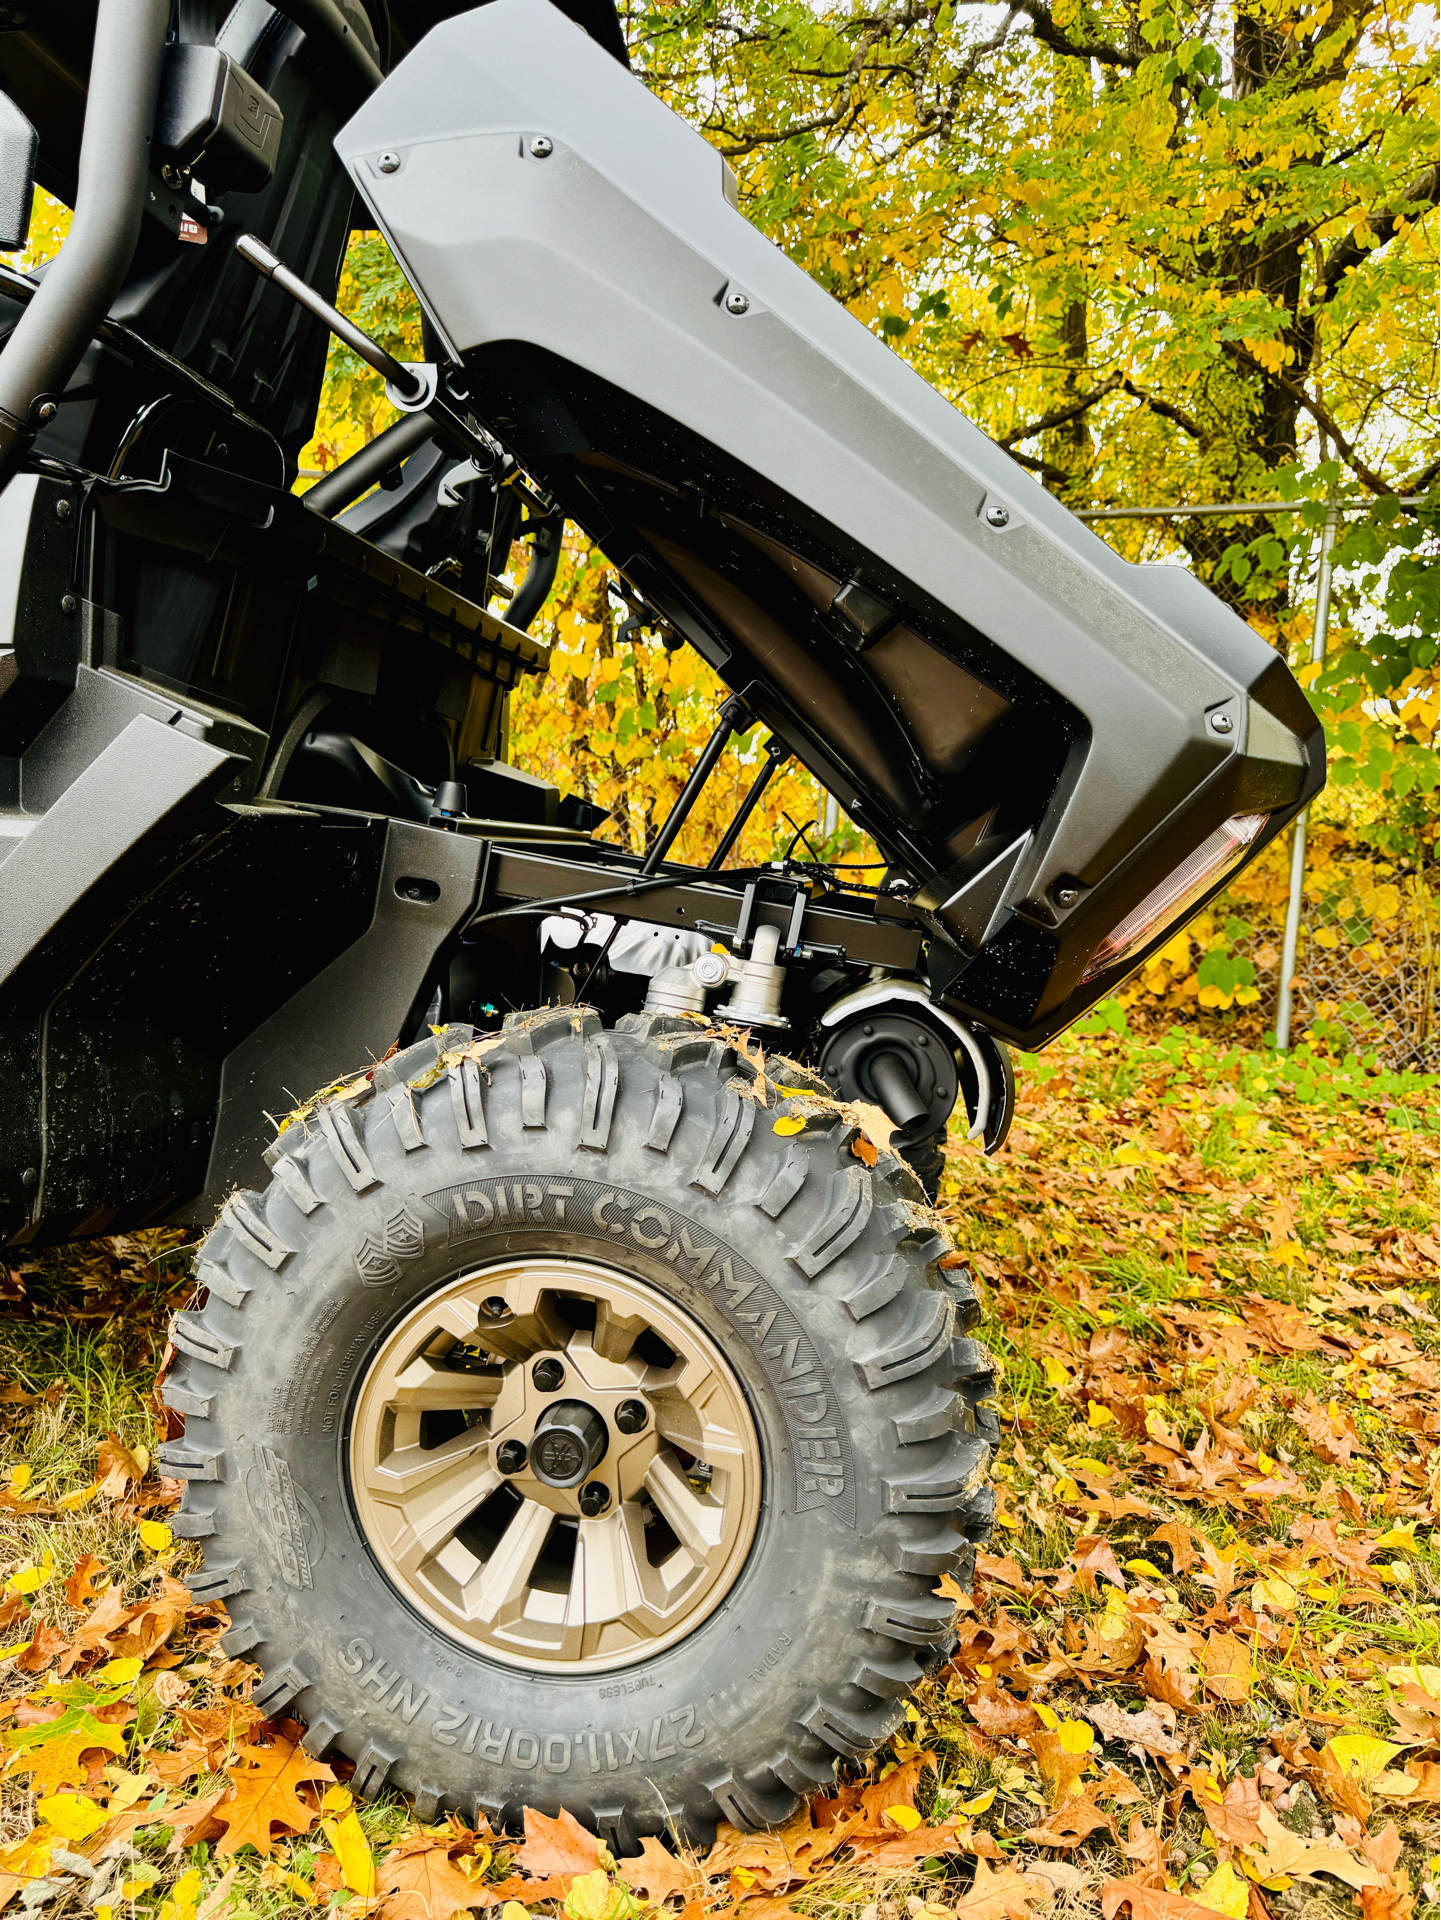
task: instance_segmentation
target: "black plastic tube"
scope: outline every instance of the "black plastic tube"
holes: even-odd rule
[[[40,424],[38,405],[64,391],[125,279],[138,238],[151,162],[151,141],[170,10],[169,0],[99,0],[79,161],[76,206],[68,237],[0,353],[0,477],[8,476]]]
[[[678,835],[698,796],[720,758],[731,735],[748,718],[748,709],[738,696],[733,696],[723,705],[719,723],[660,830],[641,867],[642,875],[655,875],[670,846]]]
[[[403,416],[315,484],[302,497],[305,505],[325,517],[333,518],[380,481],[383,475],[417,451],[432,438],[436,430],[435,424],[426,413]]]
[[[525,631],[543,606],[553,586],[558,569],[562,543],[563,522],[559,516],[542,524],[535,533],[531,563],[504,616],[507,624]]]
[[[789,750],[774,736],[767,744],[766,750],[767,759],[746,794],[707,864],[707,871],[719,871],[731,851],[779,765],[789,757]]]

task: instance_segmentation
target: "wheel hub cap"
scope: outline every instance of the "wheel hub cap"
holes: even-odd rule
[[[656,1287],[595,1262],[529,1257],[461,1276],[415,1307],[384,1341],[360,1384],[351,1421],[350,1474],[356,1509],[369,1546],[388,1578],[410,1605],[456,1640],[509,1664],[572,1672],[615,1668],[658,1651],[690,1633],[725,1597],[744,1563],[759,1513],[760,1469],[755,1430],[738,1379],[712,1339]]]

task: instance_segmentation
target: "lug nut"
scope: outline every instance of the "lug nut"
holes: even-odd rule
[[[500,1320],[508,1317],[510,1313],[509,1305],[503,1297],[493,1296],[484,1299],[480,1304],[480,1313],[485,1319]]]
[[[578,1504],[583,1515],[592,1518],[602,1513],[608,1506],[611,1498],[609,1490],[604,1484],[598,1481],[592,1481],[585,1485],[578,1498]]]
[[[520,1473],[527,1465],[528,1451],[524,1443],[514,1438],[501,1443],[496,1455],[496,1466],[503,1475],[514,1475]]]
[[[565,1371],[560,1361],[554,1358],[545,1358],[535,1364],[532,1371],[532,1379],[537,1388],[543,1392],[553,1392],[560,1388],[565,1378]]]
[[[637,1399],[628,1399],[619,1404],[615,1416],[615,1425],[623,1434],[633,1434],[642,1430],[647,1423],[648,1411],[645,1403]]]

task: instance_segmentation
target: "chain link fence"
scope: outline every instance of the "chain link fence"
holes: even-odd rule
[[[1334,1054],[1372,1056],[1391,1070],[1438,1071],[1437,870],[1381,871],[1358,850],[1353,859],[1331,847],[1308,857],[1293,993],[1292,1044],[1318,1044]],[[1286,908],[1281,857],[1289,852],[1289,836],[1278,850],[1270,883],[1261,889],[1253,882],[1219,897],[1164,965],[1143,971],[1123,993],[1134,1026],[1181,1024],[1230,1042],[1259,1047],[1275,1031]]]

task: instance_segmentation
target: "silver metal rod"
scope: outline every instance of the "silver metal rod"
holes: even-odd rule
[[[392,356],[289,269],[252,234],[240,234],[234,243],[236,252],[259,272],[290,295],[295,301],[318,319],[407,399],[418,399],[425,390],[425,383],[409,368]]]
[[[1077,511],[1075,517],[1083,521],[1131,518],[1175,518],[1191,516],[1296,513],[1315,503],[1310,501],[1274,501],[1238,502],[1165,506],[1117,507]],[[1328,513],[1359,511],[1374,505],[1380,497],[1358,497],[1329,504]],[[1425,504],[1429,495],[1395,497],[1400,506],[1416,506]]]
[[[1294,823],[1290,883],[1282,951],[1275,1034],[1277,1052],[1289,1049],[1294,1002],[1292,983],[1296,968],[1304,884],[1307,825],[1307,811],[1303,811]],[[1322,532],[1310,658],[1313,665],[1324,660],[1328,637],[1332,574],[1332,553],[1336,535],[1339,503],[1329,504]]]

